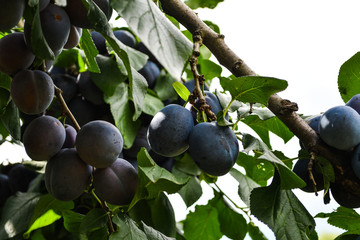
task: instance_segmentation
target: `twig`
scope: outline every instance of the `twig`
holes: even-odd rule
[[[308,171],[309,177],[313,184],[314,191],[316,196],[318,196],[317,189],[317,184],[314,178],[313,173],[313,167],[315,160],[315,154],[314,152],[310,152],[310,160],[308,164]]]

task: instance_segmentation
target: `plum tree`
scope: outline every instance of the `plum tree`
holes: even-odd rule
[[[45,178],[45,185],[48,192],[57,199],[64,201],[68,201],[73,200],[79,197],[86,189],[89,186],[91,178],[91,167],[81,160],[74,148],[67,149],[62,149],[54,156],[49,160],[46,166],[44,178]]]
[[[126,205],[130,203],[134,196],[138,186],[138,175],[134,167],[127,161],[118,157],[111,165],[105,168],[98,168],[94,171],[93,184],[96,194],[103,199],[108,202],[112,204],[119,205]]]
[[[54,95],[54,88],[53,81],[50,76],[42,71],[36,70],[33,71],[29,70],[22,70],[15,75],[11,83],[11,88],[10,90],[11,96],[14,102],[19,109],[21,111],[27,114],[38,114],[44,112],[50,105],[53,99]]]
[[[11,1],[1,0],[0,3],[1,7],[0,12],[0,31],[3,31],[8,30],[17,25],[21,18],[23,14],[25,7],[25,3],[27,3],[23,0],[17,0]]]
[[[108,122],[100,120],[95,120],[97,121],[92,121],[86,124],[81,128],[76,137],[75,145],[79,155],[83,161],[97,168],[105,168],[110,166],[117,158],[121,152],[123,148],[123,138],[121,134],[117,128],[112,124]]]
[[[194,124],[192,116],[189,110],[186,109],[181,106],[175,104],[171,104],[166,106],[162,109],[155,115],[150,123],[147,134],[148,141],[150,146],[153,151],[159,154],[164,156],[171,157],[177,156],[186,151],[189,147],[189,136],[193,128]]]
[[[306,186],[300,189],[306,192],[313,192],[315,191],[314,186],[314,184],[311,179],[309,174],[308,165],[310,161],[310,159],[299,159],[296,163],[293,168],[294,173],[296,173],[306,184]],[[315,170],[314,168],[312,172],[316,185],[316,191],[320,191],[324,189],[324,184],[323,175]]]
[[[0,72],[12,75],[19,71],[27,68],[31,65],[35,58],[35,56],[27,46],[24,39],[24,34],[20,32],[16,33],[11,33],[0,39]]]
[[[55,118],[50,116],[44,115],[46,116],[41,116],[35,119],[29,124],[25,130],[23,137],[23,142],[26,152],[31,159],[36,160],[48,160],[58,152],[62,147],[64,143],[66,135],[65,129],[61,122]]]
[[[219,126],[216,122],[204,122],[197,124],[191,132],[189,138],[189,147],[188,152],[199,168],[210,175],[219,176],[223,175],[229,172],[234,165],[237,159],[239,151],[239,146],[237,138],[233,131],[228,127]]]
[[[92,28],[92,26],[90,22],[87,17],[87,10],[85,6],[83,4],[81,0],[71,0],[73,1],[68,1],[65,10],[69,16],[71,23],[75,26],[88,29]],[[104,12],[109,20],[112,14],[112,10],[109,4],[109,0],[94,0],[94,1],[103,12]]]
[[[40,16],[41,26],[42,31],[47,43],[53,52],[57,55],[61,52],[69,37],[71,24],[68,16],[64,9],[54,4],[49,3],[45,9],[40,12]],[[32,44],[31,39],[31,25],[26,22],[24,29],[25,34],[25,38],[27,45],[31,47]]]
[[[350,150],[358,144],[360,143],[360,115],[352,108],[348,106],[337,106],[331,108],[324,113],[321,118],[319,124],[319,131],[321,139],[325,141],[329,145],[335,148],[342,150]],[[340,131],[343,134],[339,134]]]

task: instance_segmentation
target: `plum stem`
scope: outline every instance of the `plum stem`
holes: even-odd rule
[[[211,111],[211,106],[209,106],[206,102],[206,100],[204,94],[203,95],[204,89],[204,84],[205,80],[204,75],[200,75],[197,69],[198,58],[200,55],[200,48],[202,45],[202,38],[201,34],[197,32],[193,36],[193,52],[190,61],[191,70],[193,74],[194,78],[195,86],[193,93],[194,98],[191,99],[194,99],[199,98],[200,108],[199,108],[201,112],[205,112],[206,116],[205,117],[202,113],[204,122],[206,122],[206,118],[207,116],[210,120],[214,120],[216,119],[216,115]],[[191,101],[191,104],[195,103]]]
[[[109,230],[110,236],[114,231],[115,233],[115,230],[112,223],[111,215],[112,213],[106,202],[102,200],[98,197],[94,191],[94,189],[92,189],[91,192],[95,199],[99,202],[102,207],[107,213],[107,218],[108,218],[107,222]]]
[[[55,94],[61,106],[62,106],[63,112],[66,116],[68,116],[73,123],[75,127],[75,128],[78,132],[80,129],[80,127],[77,121],[74,116],[71,112],[66,103],[62,95],[62,90],[54,84]]]
[[[317,185],[312,172],[313,168],[313,165],[315,161],[315,154],[314,152],[310,152],[310,160],[308,164],[308,169],[309,177],[313,184],[314,191],[316,196],[318,196],[317,189],[316,185]]]

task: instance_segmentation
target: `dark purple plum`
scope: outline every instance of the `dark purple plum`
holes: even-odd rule
[[[354,172],[356,176],[360,179],[360,145],[357,145],[355,149],[353,151],[351,157],[351,165]]]
[[[67,14],[62,7],[60,7],[54,4],[50,3],[46,7],[43,11],[40,12],[40,17],[41,27],[44,37],[50,48],[57,56],[60,53],[67,41],[69,36],[71,24],[70,25],[70,20]],[[25,38],[27,45],[30,46],[32,45],[31,40],[31,25],[28,23],[26,23],[24,28]]]
[[[25,7],[26,1],[24,0],[10,0],[12,1],[6,0],[0,0],[0,7],[1,5],[0,12],[0,31],[3,31],[8,30],[12,28],[16,25],[17,25],[21,18],[23,14]]]
[[[343,182],[335,180],[335,182],[333,183],[331,183],[330,187],[331,193],[335,201],[340,205],[347,208],[359,208],[360,206],[360,200],[358,196],[349,191],[346,191],[343,185]],[[344,183],[345,186],[348,183]]]
[[[74,148],[76,139],[77,132],[75,128],[68,124],[64,124],[66,135],[64,143],[62,147],[63,148]]]
[[[109,167],[105,168],[97,168],[94,173],[93,182],[94,189],[96,194],[103,200],[111,204],[118,205],[125,205],[129,204],[132,200],[136,192],[138,185],[138,176],[137,172],[133,166],[127,161],[118,157]]]
[[[318,134],[319,134],[319,124],[321,117],[321,115],[317,115],[319,116],[312,117],[309,121],[308,119],[307,122],[312,129]],[[300,141],[300,145],[302,149],[307,149],[307,148],[304,143]]]
[[[310,160],[308,159],[299,159],[296,163],[293,168],[293,172],[297,174],[306,184],[306,186],[302,188],[301,189],[301,190],[309,193],[313,193],[314,192],[314,188],[313,183],[309,176],[308,165]],[[324,189],[324,185],[323,176],[322,174],[318,172],[313,168],[312,172],[314,179],[316,183],[316,187],[317,191],[320,191]]]
[[[67,149],[63,149],[49,160],[47,163],[45,171],[45,185],[48,192],[54,197],[59,200],[64,201],[69,201],[73,200],[77,198],[86,190],[90,183],[91,178],[92,168],[84,162],[81,159],[74,148]]]
[[[12,75],[16,73],[21,70],[28,68],[34,62],[35,56],[27,46],[25,42],[23,33],[18,32],[16,33],[12,33],[7,35],[0,39],[0,71],[4,73]]]
[[[141,126],[139,130],[132,146],[128,149],[123,149],[123,153],[125,158],[137,158],[137,155],[141,148],[143,147],[147,149],[148,151],[150,148],[150,147],[147,140],[147,127],[143,126]]]
[[[104,55],[109,55],[106,44],[106,40],[105,39],[99,32],[93,31],[92,30],[91,35],[92,39],[99,53],[99,54]]]
[[[12,167],[8,173],[9,180],[10,186],[12,193],[15,193],[19,191],[21,192],[25,192],[28,190],[29,184],[37,175],[37,173],[27,168],[22,164],[17,164]]]
[[[101,105],[105,103],[104,99],[104,95],[102,91],[98,88],[92,80],[91,75],[89,71],[85,71],[87,72],[83,72],[78,75],[78,82],[79,90],[82,96],[88,101],[94,104],[95,105]]]
[[[0,207],[2,207],[5,203],[7,199],[7,198],[11,196],[12,192],[10,188],[10,185],[8,176],[4,174],[0,173]]]
[[[346,106],[348,106],[352,108],[358,112],[360,115],[360,94],[357,94],[353,96],[346,104]]]
[[[48,160],[58,152],[59,152],[63,145],[65,140],[66,134],[65,129],[61,122],[57,119],[53,117],[45,115],[35,119],[29,124],[25,130],[23,137],[23,142],[26,152],[31,159],[36,160]]]
[[[230,171],[237,159],[239,151],[239,146],[237,138],[234,132],[228,127],[219,126],[216,122],[203,122],[196,125],[191,132],[189,139],[189,147],[188,152],[199,168],[210,175],[219,176],[224,175]]]
[[[66,74],[66,69],[62,67],[52,66],[50,69],[49,74],[50,72],[51,76],[61,75]]]
[[[10,93],[13,100],[15,104],[23,113],[30,114],[38,114],[44,112],[50,105],[54,96],[54,88],[53,81],[49,75],[42,71],[38,70],[30,71],[32,70],[22,70],[15,75],[11,83]]]
[[[92,121],[86,124],[81,128],[76,137],[76,148],[81,159],[92,166],[99,168],[105,168],[110,166],[117,158],[122,151],[123,147],[123,138],[119,130],[112,124],[108,122],[100,120],[95,120],[97,121]]]
[[[171,172],[175,162],[174,161],[174,157],[167,157],[160,155],[156,153],[150,149],[148,151],[151,157],[155,162],[157,165],[163,168],[164,168],[170,172]]]
[[[67,41],[64,46],[65,49],[71,49],[75,47],[79,44],[82,33],[82,28],[71,25],[70,28],[70,32]]]
[[[352,108],[348,106],[337,106],[331,108],[324,113],[321,118],[319,124],[319,131],[320,137],[324,142],[333,147],[342,150],[349,150],[353,149],[356,145],[360,143],[360,115]]]
[[[193,118],[189,110],[179,105],[171,104],[166,106],[157,113],[155,115],[151,121],[148,129],[147,136],[149,144],[152,150],[158,154],[163,156],[172,157],[180,155],[188,149],[189,145],[188,139],[194,125]]]
[[[70,0],[72,1],[67,1],[67,5],[65,8],[65,10],[69,16],[71,23],[75,26],[88,29],[93,28],[92,24],[90,22],[87,17],[87,10],[85,6],[83,5],[82,0]],[[107,17],[108,21],[109,20],[112,14],[112,9],[110,6],[109,0],[94,0],[94,3],[97,4],[100,9],[104,12]]]
[[[154,88],[156,81],[160,74],[160,70],[157,65],[153,62],[149,60],[147,62],[142,69],[139,70],[139,72],[146,80],[150,89]]]
[[[88,101],[82,98],[82,96],[76,96],[69,102],[68,106],[70,110],[73,114],[77,121],[80,126],[80,127],[91,121],[96,120],[97,114],[97,107]],[[73,126],[73,124],[67,117],[66,122],[67,123]]]
[[[56,75],[52,76],[53,83],[59,88],[62,90],[62,96],[67,104],[68,103],[77,95],[78,88],[77,83],[77,79],[74,77],[67,74],[63,74],[59,75]]]
[[[116,38],[124,44],[129,47],[134,48],[136,47],[136,40],[134,36],[129,32],[125,30],[117,30],[113,32]]]

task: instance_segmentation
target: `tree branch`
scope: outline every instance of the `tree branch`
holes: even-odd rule
[[[360,181],[355,175],[349,163],[349,153],[332,148],[323,143],[317,134],[296,112],[298,109],[297,104],[283,99],[276,94],[271,96],[268,102],[268,107],[305,145],[310,152],[323,157],[329,160],[335,169],[336,182],[341,184],[345,191],[354,195],[360,197]],[[246,65],[244,61],[237,56],[227,45],[224,40],[224,36],[216,33],[201,20],[196,13],[192,10],[183,2],[179,0],[160,0],[163,10],[168,14],[172,16],[176,19],[187,29],[194,35],[200,33],[203,40],[203,44],[211,51],[221,65],[227,68],[236,77],[257,75],[256,73]]]

